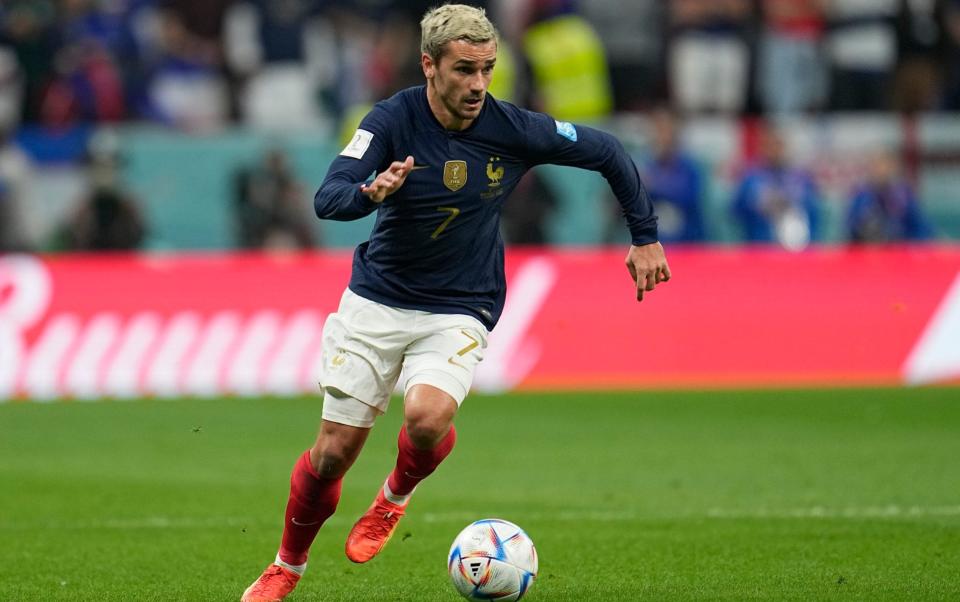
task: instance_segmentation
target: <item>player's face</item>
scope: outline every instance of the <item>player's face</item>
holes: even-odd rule
[[[495,40],[477,45],[464,40],[456,40],[447,43],[440,58],[435,62],[429,55],[423,54],[422,64],[428,83],[428,96],[431,108],[441,123],[449,129],[465,129],[480,114],[496,61],[497,45]]]

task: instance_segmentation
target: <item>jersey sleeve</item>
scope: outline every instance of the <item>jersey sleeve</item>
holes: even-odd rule
[[[318,218],[345,221],[358,219],[371,213],[380,206],[362,193],[360,189],[370,176],[390,163],[389,153],[391,148],[388,124],[390,120],[389,111],[378,104],[365,117],[351,140],[330,165],[327,173],[314,198],[314,207]]]
[[[622,208],[634,245],[649,244],[658,241],[657,220],[650,198],[642,182],[636,165],[623,146],[614,136],[590,127],[557,121],[545,114],[523,111],[525,126],[528,161],[531,165],[552,164],[571,166],[599,172],[605,177]]]

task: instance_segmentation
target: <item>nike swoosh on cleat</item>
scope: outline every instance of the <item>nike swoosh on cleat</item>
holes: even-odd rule
[[[315,521],[306,523],[300,522],[294,517],[292,519],[291,517],[291,521],[294,525],[301,526],[310,526],[318,524],[319,521]]]

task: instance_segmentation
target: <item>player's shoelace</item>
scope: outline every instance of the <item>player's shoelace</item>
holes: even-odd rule
[[[274,565],[269,567],[263,576],[259,579],[250,592],[252,594],[265,594],[270,593],[272,586],[276,579],[282,579],[285,583],[291,580],[279,565]]]
[[[392,510],[381,507],[377,514],[378,520],[366,521],[365,535],[377,538],[389,536],[402,515],[395,510]]]

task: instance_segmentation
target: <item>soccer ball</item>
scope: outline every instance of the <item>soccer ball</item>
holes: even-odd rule
[[[538,558],[533,542],[521,528],[510,522],[498,519],[485,519],[474,522],[461,531],[453,542],[448,558],[448,571],[454,586],[461,595],[470,600],[481,601],[517,601],[530,589],[538,571]]]

